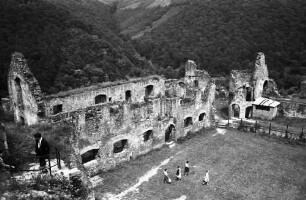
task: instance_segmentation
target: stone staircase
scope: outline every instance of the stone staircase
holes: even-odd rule
[[[228,126],[228,121],[226,120],[219,120],[217,124],[217,128],[227,128]]]

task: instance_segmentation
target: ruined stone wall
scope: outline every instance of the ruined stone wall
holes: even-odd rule
[[[264,110],[256,109],[256,107],[257,106],[253,105],[253,117],[255,118],[259,118],[264,119],[271,120],[276,117],[278,108],[277,107],[273,108],[271,106],[269,111]]]
[[[291,117],[306,118],[306,102],[291,100],[284,99],[278,98],[272,98],[280,102],[279,109],[278,108],[280,115],[287,117]]]
[[[31,72],[23,55],[21,53],[13,52],[8,77],[8,81],[9,93],[11,109],[13,110],[14,114],[15,121],[24,124],[31,125],[37,123],[41,117],[44,117],[44,103],[42,99],[42,95],[40,87],[36,79]]]
[[[81,109],[72,112],[60,113],[56,115],[52,115],[48,118],[53,122],[65,120],[78,119],[77,123],[77,127],[79,127],[78,146],[82,155],[94,149],[98,151],[96,158],[84,164],[89,169],[92,174],[109,169],[124,161],[129,160],[146,153],[154,149],[161,148],[166,142],[173,141],[185,136],[190,132],[195,132],[203,128],[212,126],[212,107],[215,96],[215,82],[211,79],[205,80],[207,85],[202,92],[199,88],[193,88],[184,83],[184,80],[167,80],[162,91],[166,91],[165,96],[157,96],[141,102],[126,102],[128,101],[107,102],[103,104],[94,105]],[[114,152],[116,142],[127,140],[126,147],[119,153]],[[145,140],[145,134],[151,131],[152,135]],[[186,124],[187,118],[191,119],[190,124]],[[169,135],[169,128],[171,128],[171,134]],[[191,94],[195,98],[189,98]]]
[[[120,84],[116,84],[105,87],[99,87],[95,86],[94,88],[90,87],[82,89],[82,92],[72,91],[62,94],[52,95],[45,98],[46,110],[46,115],[49,116],[54,114],[54,106],[58,105],[62,105],[62,112],[71,112],[78,109],[82,109],[91,106],[95,105],[95,98],[99,95],[105,95],[106,100],[103,103],[121,102],[126,101],[126,91],[130,91],[131,96],[129,102],[142,102],[145,100],[146,92],[146,86],[153,85],[153,90],[151,94],[150,93],[150,98],[154,98],[158,96],[164,96],[165,91],[164,86],[165,80],[161,77],[155,76],[148,78],[136,79],[133,81],[127,81]]]
[[[75,130],[73,134],[73,148],[78,158],[72,156],[71,162],[79,163],[80,156],[90,155],[95,157],[85,161],[85,166],[93,173],[109,169],[121,162],[131,159],[155,149],[159,148],[167,142],[175,141],[179,138],[184,137],[189,133],[198,131],[203,128],[212,126],[213,116],[213,107],[215,95],[215,83],[206,71],[196,70],[196,64],[192,61],[188,61],[186,65],[186,73],[184,78],[177,80],[167,80],[159,76],[154,76],[110,83],[102,83],[93,86],[42,97],[38,83],[29,70],[23,57],[18,54],[14,54],[12,65],[9,76],[10,88],[10,98],[14,106],[13,110],[16,114],[16,121],[21,120],[17,117],[24,117],[27,124],[33,124],[43,121],[53,123],[68,121],[74,124]]]
[[[194,132],[206,127],[211,127],[211,109],[214,99],[215,84],[211,81],[207,90],[207,98],[198,98],[201,100],[184,103],[180,97],[162,98],[152,99],[146,102],[138,103],[119,102],[115,103],[108,103],[89,107],[66,115],[62,113],[58,115],[67,116],[62,118],[67,120],[73,118],[78,118],[79,136],[79,143],[80,154],[83,154],[92,149],[99,149],[97,158],[85,164],[92,173],[109,169],[121,162],[126,161],[155,149],[159,148],[166,143],[166,131],[170,125],[176,127],[172,132],[172,141],[186,136],[188,132]],[[113,153],[114,143],[122,140],[128,140],[128,145],[121,153]],[[151,129],[153,136],[148,140],[144,142],[144,134]],[[185,127],[184,120],[188,117],[192,117],[192,125]],[[203,119],[199,120],[199,116],[205,112]],[[201,97],[205,93],[200,93]],[[54,118],[58,116],[51,116]]]
[[[268,75],[268,71],[267,66],[265,63],[265,58],[264,54],[260,52],[257,56],[256,59],[255,64],[255,68],[253,74],[254,95],[254,97],[255,99],[262,96],[263,88],[265,81],[267,81],[269,80]]]
[[[273,80],[268,78],[268,71],[267,66],[265,63],[265,57],[263,53],[258,53],[255,62],[254,71],[248,70],[232,70],[231,72],[229,84],[229,113],[230,117],[246,118],[250,116],[250,110],[252,109],[252,105],[255,100],[263,95],[263,92],[272,93],[276,96],[278,95],[278,90],[277,92],[276,86]],[[239,115],[235,115],[235,112],[239,113]]]
[[[137,106],[129,105],[124,102],[117,114],[112,115],[107,108],[102,112],[94,117],[86,119],[87,113],[82,113],[84,120],[79,122],[83,128],[80,137],[80,148],[83,153],[87,151],[91,148],[99,148],[98,158],[86,165],[93,171],[110,169],[121,162],[131,159],[155,149],[159,148],[166,143],[166,131],[171,124],[176,128],[172,133],[173,140],[183,137],[189,132],[194,132],[199,130],[204,127],[210,127],[210,113],[211,103],[215,97],[212,91],[207,102],[194,102],[190,104],[180,105],[180,98],[164,99],[157,99]],[[121,153],[113,153],[114,144],[121,140],[128,140],[128,145]],[[144,142],[144,134],[151,129],[153,136],[148,140]],[[184,120],[188,117],[192,117],[192,125],[185,127]],[[202,112],[206,114],[203,120],[199,122],[199,116]],[[149,105],[152,105],[153,109],[151,110]],[[212,85],[212,90],[214,89]]]
[[[251,100],[253,100],[253,87],[252,82],[251,71],[250,70],[246,70],[242,71],[232,70],[230,78],[230,92],[233,96],[229,105],[229,112],[232,118],[234,116],[233,105],[237,105],[239,108],[239,118],[245,118],[245,112],[247,108],[252,106],[253,101],[246,101],[248,87],[250,91],[251,89]]]

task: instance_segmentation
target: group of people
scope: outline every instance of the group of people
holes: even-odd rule
[[[35,149],[35,153],[38,158],[40,164],[40,168],[43,173],[49,172],[47,170],[46,163],[46,159],[48,159],[50,152],[50,148],[49,144],[46,139],[42,137],[41,133],[38,132],[34,134],[35,142],[36,140]],[[0,123],[0,173],[4,172],[5,174],[5,170],[12,169],[16,168],[15,167],[11,165],[6,164],[3,159],[4,154],[5,154],[7,158],[9,156],[9,152],[6,134],[5,127],[3,123]]]
[[[171,183],[172,181],[168,174],[167,168],[165,168],[163,172],[164,174],[163,184],[164,183],[172,184]],[[178,166],[176,172],[176,179],[177,181],[181,181],[182,179],[182,171],[180,167],[181,166]],[[188,176],[189,174],[190,169],[189,162],[190,161],[186,161],[184,171],[184,176]],[[209,179],[209,170],[207,170],[204,177],[202,184],[204,185],[208,185]]]

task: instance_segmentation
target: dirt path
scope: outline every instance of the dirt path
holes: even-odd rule
[[[152,168],[152,169],[148,171],[145,175],[141,176],[136,184],[130,187],[124,191],[120,193],[117,195],[110,194],[106,194],[106,198],[110,200],[120,200],[129,193],[133,192],[137,192],[138,190],[138,188],[142,183],[150,181],[149,180],[149,179],[156,175],[159,169],[163,166],[167,164],[173,157],[169,157],[171,158],[166,159],[160,163],[161,164],[157,166]]]

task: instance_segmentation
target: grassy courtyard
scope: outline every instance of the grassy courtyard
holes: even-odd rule
[[[186,199],[191,200],[216,199],[306,199],[306,146],[293,145],[271,138],[259,136],[252,133],[246,133],[233,130],[218,129],[218,130],[207,131],[188,139],[172,148],[166,147],[126,163],[109,172],[100,175],[104,180],[103,185],[96,187],[97,197],[101,197],[107,193],[116,195],[133,187],[141,177],[147,174],[153,168],[160,165],[167,157],[172,159],[166,164],[159,167],[156,174],[152,173],[149,179],[121,197],[121,199],[138,200],[163,200]],[[183,177],[181,182],[175,181],[175,169],[179,165],[183,168],[186,160],[189,160],[191,165],[191,174],[187,177]],[[163,184],[163,168],[167,168],[172,180],[172,184]],[[206,169],[210,169],[210,182],[208,186],[201,185]]]

